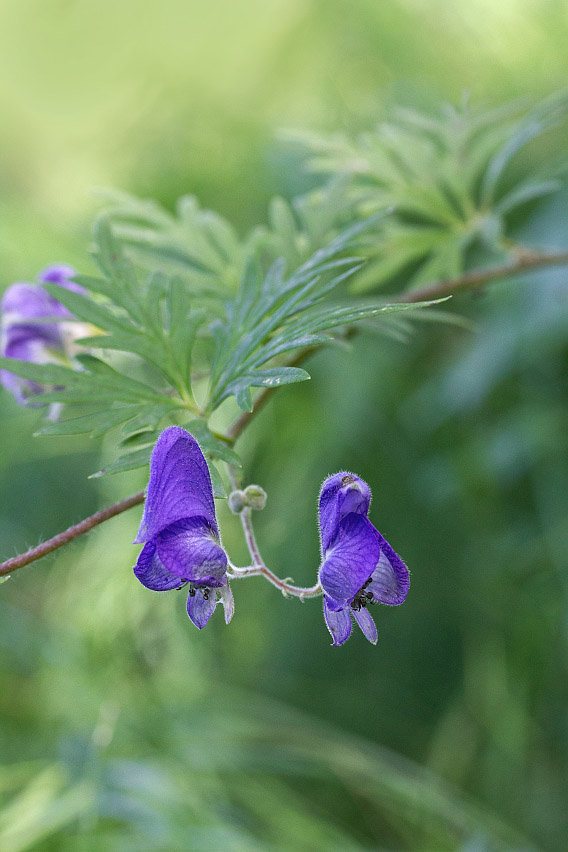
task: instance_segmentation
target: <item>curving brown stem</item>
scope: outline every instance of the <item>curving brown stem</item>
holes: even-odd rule
[[[251,509],[247,507],[239,513],[248,549],[253,561],[252,567],[240,569],[233,567],[234,578],[253,576],[262,576],[282,592],[285,597],[291,596],[300,598],[300,600],[319,596],[323,593],[319,582],[311,587],[300,587],[292,584],[287,580],[282,580],[267,567],[260,553],[256,540],[252,524]]]
[[[540,268],[545,268],[551,266],[560,266],[568,264],[568,251],[560,251],[543,253],[524,248],[519,246],[514,249],[514,261],[508,263],[471,271],[464,274],[458,278],[441,281],[401,294],[399,301],[406,303],[426,301],[449,296],[462,291],[476,289],[488,283]]]
[[[145,495],[145,491],[140,491],[94,514],[44,542],[17,556],[11,558],[0,564],[0,577],[10,575],[20,568],[35,561],[59,548],[113,517],[143,502]]]

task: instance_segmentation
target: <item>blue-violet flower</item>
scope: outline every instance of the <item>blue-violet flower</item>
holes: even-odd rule
[[[351,635],[353,616],[366,637],[374,645],[377,640],[377,630],[368,609],[369,605],[379,602],[391,605],[401,604],[406,598],[409,586],[409,574],[405,564],[367,518],[371,499],[370,487],[356,475],[348,472],[340,472],[326,479],[321,489],[319,501],[319,520],[322,556],[319,579],[324,592],[324,617],[335,646],[343,644]]]
[[[172,426],[163,431],[154,448],[151,459],[150,478],[142,521],[135,543],[145,543],[133,572],[143,585],[154,591],[163,591],[180,588],[189,583],[187,611],[192,622],[200,629],[206,625],[214,610],[219,596],[225,611],[225,622],[229,622],[233,613],[233,598],[227,579],[227,556],[221,547],[210,476],[206,461],[196,440],[181,427]]]
[[[64,322],[73,319],[72,314],[42,287],[40,283],[55,283],[77,292],[84,292],[83,288],[69,280],[75,273],[74,268],[56,263],[42,271],[38,277],[39,284],[16,283],[7,288],[2,298],[1,307],[2,314],[0,351],[3,356],[40,364],[54,361],[68,354],[72,339],[82,334],[83,324]],[[44,387],[38,383],[20,377],[3,369],[0,373],[0,383],[12,393],[17,402],[23,405],[34,405],[32,398],[43,392]],[[70,325],[77,326],[78,333],[74,333]]]

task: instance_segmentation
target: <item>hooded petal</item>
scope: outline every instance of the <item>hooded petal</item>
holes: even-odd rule
[[[376,626],[368,609],[362,606],[361,608],[352,610],[352,612],[358,624],[366,638],[374,645],[376,644],[378,639]]]
[[[319,522],[322,547],[322,554],[328,549],[337,531],[338,526],[342,519],[351,513],[355,513],[366,516],[370,507],[371,493],[369,487],[364,481],[354,474],[347,472],[341,472],[325,479],[320,493],[319,504]]]
[[[185,519],[172,524],[160,533],[156,539],[159,558],[169,572],[201,587],[222,587],[225,581],[227,565],[227,557],[220,545],[216,533],[204,518],[195,517]]]
[[[347,605],[370,578],[379,560],[380,554],[380,547],[375,528],[366,518],[359,514],[351,513],[340,522],[333,545],[325,555],[325,559],[319,571],[319,578],[325,593],[338,605]]]
[[[159,558],[156,546],[154,542],[148,542],[141,551],[134,572],[139,581],[146,587],[154,591],[165,591],[177,588],[184,584],[184,580],[166,569]]]
[[[408,570],[405,564],[379,532],[375,531],[380,544],[380,558],[371,578],[371,583],[367,586],[366,591],[371,592],[374,599],[385,604],[396,605],[403,603],[406,598],[410,583]]]
[[[196,589],[194,594],[189,594],[187,602],[187,612],[190,619],[199,630],[205,627],[213,612],[216,606],[217,600],[216,590],[200,589]]]
[[[210,475],[205,459],[195,439],[181,427],[172,426],[163,431],[154,448],[151,459],[150,478],[142,521],[135,543],[141,543],[154,538],[167,527],[179,520],[200,516],[217,532],[217,527]]]
[[[343,644],[350,637],[352,626],[349,607],[337,610],[330,609],[327,598],[324,595],[324,617],[329,631],[333,639],[333,646],[338,646]]]

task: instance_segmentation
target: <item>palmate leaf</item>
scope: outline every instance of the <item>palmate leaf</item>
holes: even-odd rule
[[[282,372],[277,376],[260,375],[252,368],[258,368],[274,355],[274,348],[264,353],[263,348],[278,345],[279,339],[276,333],[319,302],[360,267],[359,260],[353,257],[337,257],[370,226],[368,221],[351,227],[318,251],[285,280],[283,263],[277,260],[263,281],[257,264],[249,264],[235,299],[226,305],[226,321],[216,323],[214,330],[217,348],[211,383],[211,407],[215,408],[232,393],[242,409],[250,410],[251,399],[248,387],[266,385],[267,381],[283,384],[307,379],[302,371],[291,373]],[[305,345],[315,344],[316,340],[303,334]]]
[[[235,291],[251,249],[248,240],[241,241],[228,221],[212,211],[201,209],[196,199],[188,195],[178,201],[177,215],[173,215],[154,202],[140,199],[125,193],[105,193],[113,205],[107,214],[119,239],[139,265],[153,269],[158,266],[168,273],[180,275],[191,293],[203,297],[206,293],[209,298],[223,298]]]
[[[191,380],[191,354],[197,331],[207,318],[207,310],[201,309],[193,310],[193,297],[184,282],[169,277],[160,272],[153,273],[145,285],[139,284],[133,265],[124,255],[123,249],[110,231],[107,223],[100,222],[96,232],[101,243],[97,254],[102,270],[109,278],[78,276],[78,283],[104,297],[104,301],[99,301],[57,285],[46,285],[46,289],[76,317],[90,323],[104,333],[81,338],[82,345],[99,349],[121,351],[131,353],[155,367],[184,400],[190,396]]]
[[[343,304],[329,303],[325,297],[337,287],[339,283],[359,269],[357,258],[330,260],[335,250],[344,249],[354,237],[362,233],[365,226],[361,224],[335,240],[325,252],[319,252],[288,279],[282,280],[283,267],[280,263],[277,270],[272,269],[264,282],[260,281],[258,271],[248,269],[236,299],[227,306],[227,321],[216,328],[218,347],[216,370],[213,375],[212,407],[217,406],[230,395],[234,395],[239,406],[246,411],[252,409],[251,387],[275,387],[309,379],[309,374],[301,368],[272,363],[285,352],[322,345],[332,339],[327,332],[367,319],[377,319],[384,315],[428,306],[433,303],[406,304],[360,303]]]

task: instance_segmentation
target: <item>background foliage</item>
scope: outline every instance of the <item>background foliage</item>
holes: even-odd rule
[[[258,579],[236,588],[237,613],[229,629],[216,619],[201,635],[188,624],[181,599],[148,594],[131,577],[138,512],[118,517],[50,561],[30,566],[2,587],[0,602],[0,796],[0,849],[5,850],[285,850],[437,850],[564,849],[567,830],[566,619],[567,484],[566,425],[566,271],[556,268],[494,285],[479,298],[461,296],[452,307],[476,323],[474,332],[451,326],[420,325],[408,343],[366,332],[346,349],[327,349],[308,362],[313,381],[279,391],[238,445],[248,478],[266,487],[270,500],[256,526],[268,562],[279,574],[310,584],[318,561],[315,499],[323,477],[340,468],[354,469],[374,486],[372,519],[412,568],[412,591],[403,609],[380,608],[378,648],[355,636],[342,650],[331,649],[318,604],[284,600]],[[240,244],[259,222],[282,221],[286,208],[271,197],[304,195],[304,213],[319,204],[320,177],[300,168],[306,152],[280,128],[309,128],[311,146],[339,128],[347,140],[361,140],[383,114],[396,124],[393,105],[436,112],[442,99],[459,104],[466,88],[474,106],[497,107],[522,93],[532,103],[565,84],[566,13],[563,4],[507,3],[330,2],[156,3],[73,3],[31,2],[0,5],[1,30],[10,34],[1,55],[0,98],[4,120],[0,185],[2,285],[31,278],[47,263],[64,260],[93,275],[85,250],[91,219],[101,204],[86,193],[94,184],[113,185],[160,202],[173,212],[176,197],[189,193],[233,222]],[[145,484],[143,470],[95,481],[85,477],[116,456],[112,443],[80,437],[30,438],[42,424],[36,412],[22,412],[5,393],[1,399],[0,542],[5,557]],[[550,248],[566,245],[566,192],[562,190],[505,212],[507,237]],[[480,221],[475,204],[472,217],[456,214],[446,226],[463,230],[465,252],[439,252],[434,277],[507,255],[498,221]],[[500,199],[555,157],[564,137],[554,130],[519,158]],[[245,559],[237,523],[221,508],[224,542],[236,560]],[[387,269],[403,287],[421,270],[415,256],[408,267]],[[498,132],[509,132],[517,119],[514,112],[497,122]]]

